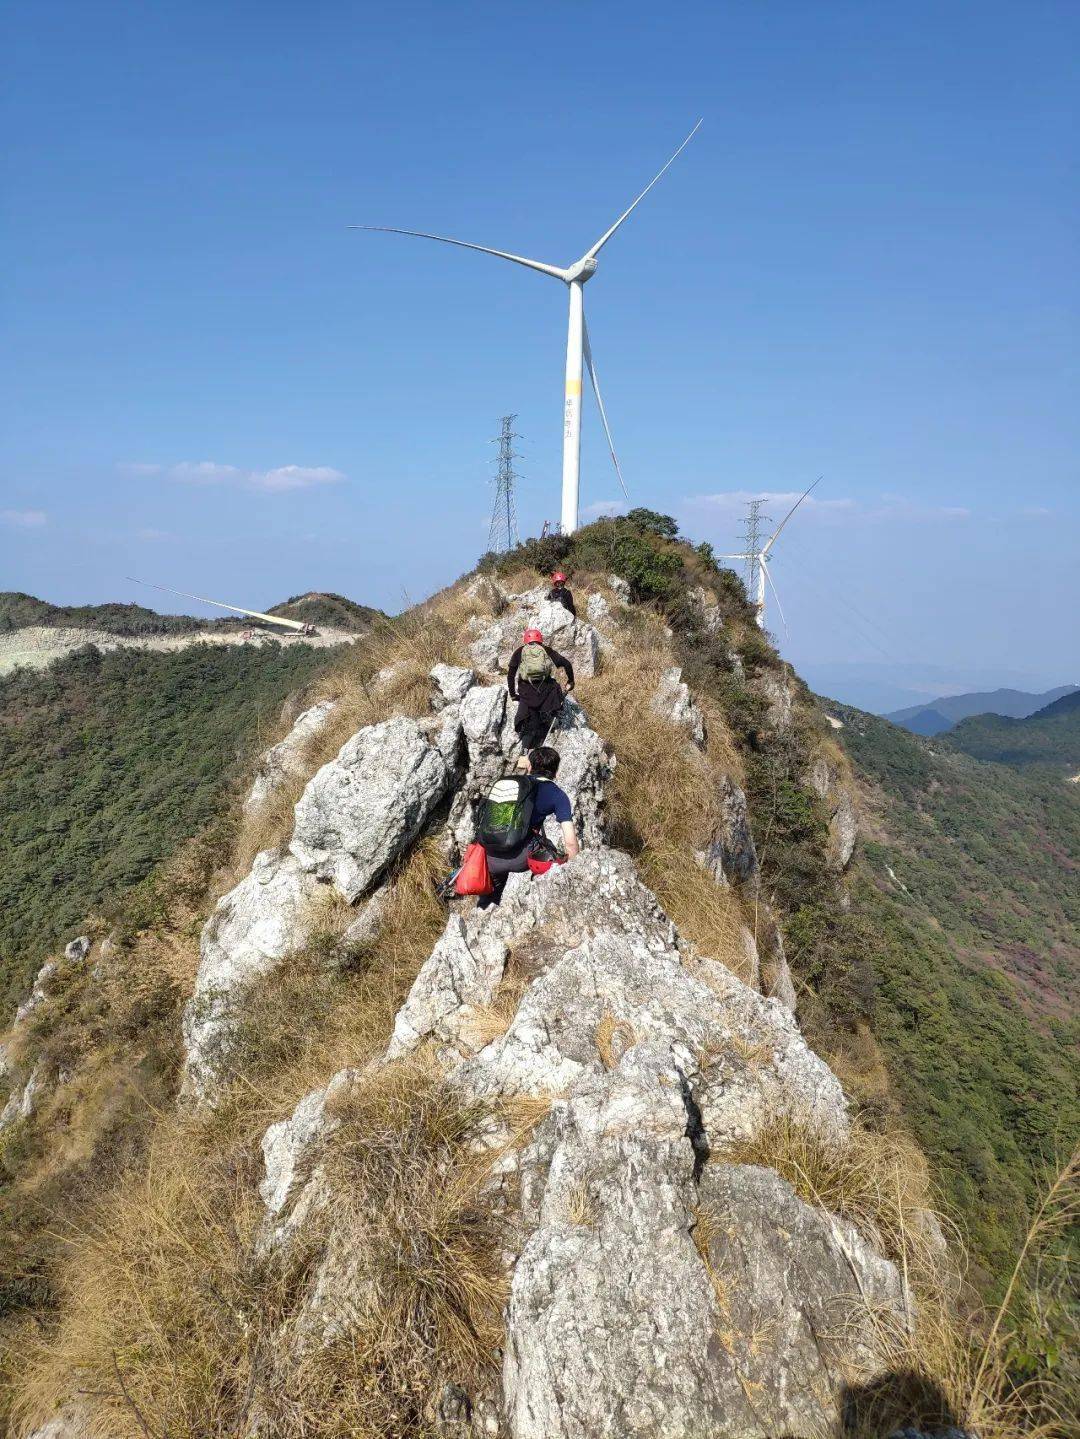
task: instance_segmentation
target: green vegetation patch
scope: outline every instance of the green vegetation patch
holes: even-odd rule
[[[949,733],[947,742],[951,747],[977,759],[1023,769],[1040,765],[1070,778],[1080,772],[1080,690],[1060,698],[1027,718],[1015,719],[988,713],[963,720]]]
[[[7,1011],[23,996],[35,967],[46,953],[84,924],[87,917],[147,876],[166,857],[224,810],[234,781],[277,722],[283,701],[330,666],[338,651],[294,644],[225,647],[197,646],[169,654],[126,649],[105,654],[89,646],[46,671],[18,671],[0,682],[0,1002]]]

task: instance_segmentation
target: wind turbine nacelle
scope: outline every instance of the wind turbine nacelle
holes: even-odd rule
[[[576,281],[583,283],[589,279],[597,270],[598,263],[595,257],[585,257],[566,269],[566,276],[567,284]]]

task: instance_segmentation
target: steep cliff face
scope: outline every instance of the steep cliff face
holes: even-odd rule
[[[106,1216],[84,1226],[70,1274],[56,1280],[57,1310],[24,1346],[25,1367],[13,1377],[18,1433],[43,1437],[140,1434],[598,1436],[796,1436],[863,1431],[859,1395],[885,1393],[916,1330],[905,1225],[935,1235],[907,1176],[900,1223],[891,1225],[858,1176],[861,1135],[837,1077],[803,1038],[768,861],[769,822],[747,798],[766,781],[743,763],[725,714],[685,676],[662,621],[629,605],[623,584],[597,583],[576,622],[538,590],[508,591],[489,579],[444,595],[429,616],[454,634],[421,686],[407,645],[382,678],[387,708],[309,773],[312,737],[344,722],[347,704],[306,713],[265,759],[247,809],[250,824],[287,780],[303,786],[286,827],[226,889],[202,923],[197,967],[175,980],[183,1002],[176,1106],[132,1157]],[[435,908],[429,876],[452,865],[471,836],[473,804],[520,753],[500,672],[525,620],[539,619],[584,681],[551,733],[584,842],[581,857],[538,878],[514,876],[498,909]],[[803,768],[796,782],[835,877],[851,859],[855,820],[842,763],[805,733],[805,696],[781,668],[744,665],[717,596],[701,589],[692,602],[762,735]],[[71,1019],[73,984],[44,973],[9,1045],[14,1124],[30,1125],[37,1094],[79,1108],[80,1060],[58,1067],[47,1039]],[[65,961],[89,990],[131,961],[131,951],[86,948]]]

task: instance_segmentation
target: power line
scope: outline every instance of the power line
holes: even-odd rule
[[[488,544],[489,551],[508,551],[516,547],[519,542],[516,511],[515,490],[516,475],[513,466],[513,461],[520,457],[513,449],[513,441],[520,437],[512,429],[516,414],[502,416],[500,434],[494,442],[499,444],[499,452],[495,482],[496,490],[492,513]]]

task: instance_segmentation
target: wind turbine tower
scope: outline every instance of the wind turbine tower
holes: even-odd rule
[[[820,481],[820,476],[796,501],[772,535],[761,545],[760,536],[762,523],[772,522],[760,513],[760,506],[765,502],[761,499],[751,500],[748,505],[748,514],[743,522],[746,534],[746,550],[741,553],[720,555],[716,557],[746,561],[748,576],[748,594],[755,609],[758,626],[765,629],[766,583],[772,591],[782,621],[786,627],[786,620],[769,567],[769,554],[781,533],[798,508]]]
[[[496,490],[489,533],[488,551],[511,550],[519,543],[514,492],[516,476],[513,467],[513,460],[518,457],[512,447],[514,438],[520,438],[514,433],[512,427],[517,415],[510,414],[501,418],[501,432],[498,438],[499,452],[495,482]]]
[[[583,367],[588,369],[612,459],[623,492],[628,497],[601,397],[584,316],[583,286],[597,271],[599,253],[686,146],[701,124],[700,120],[662,168],[609,229],[572,265],[561,267],[492,248],[439,235],[385,226],[353,225],[348,228],[426,238],[501,258],[554,278],[567,286],[569,302],[563,417],[563,445],[561,531],[566,535],[577,529],[579,516],[581,403]]]

